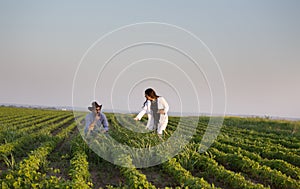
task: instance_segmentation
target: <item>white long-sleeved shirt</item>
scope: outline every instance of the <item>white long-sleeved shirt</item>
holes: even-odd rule
[[[165,113],[166,116],[169,110],[169,106],[166,100],[162,97],[158,97],[157,99],[158,105],[158,109],[163,109]],[[143,116],[145,113],[150,114],[152,114],[151,109],[151,101],[149,100],[148,99],[144,107],[143,108],[136,117],[140,120]]]

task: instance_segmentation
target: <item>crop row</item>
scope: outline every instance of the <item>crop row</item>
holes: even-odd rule
[[[70,131],[74,129],[78,125],[74,122],[68,126],[55,136],[52,137],[48,140],[44,142],[35,150],[30,153],[28,157],[23,159],[17,166],[16,168],[11,170],[6,174],[5,178],[2,182],[2,187],[7,188],[48,188],[61,187],[69,184],[62,182],[60,178],[53,176],[47,177],[46,173],[39,171],[45,163],[48,155],[55,149],[56,145],[69,135]]]
[[[178,180],[182,187],[201,188],[216,188],[210,184],[202,178],[192,176],[190,172],[186,170],[173,158],[163,163],[163,170],[173,177],[176,180]],[[118,121],[111,116],[109,116],[111,124],[114,129],[114,131],[118,133],[118,136],[122,135],[121,136],[122,141],[126,141],[132,145],[137,146],[134,144],[143,144],[138,147],[147,147],[152,145],[156,145],[159,140],[155,140],[156,134],[142,134],[137,137],[133,137],[137,134],[135,134],[125,128],[121,126],[127,123],[128,124],[134,124],[129,120],[123,117],[118,117]],[[132,160],[127,156],[124,157],[120,156],[119,159],[123,161],[127,159],[127,167],[129,166],[129,168],[120,168],[126,179],[130,174],[129,180],[127,179],[127,183],[131,187],[135,188],[142,187],[147,187],[151,188],[153,187],[147,183],[150,183],[146,181],[146,177],[142,174],[135,170],[134,165],[130,163]],[[153,142],[147,145],[144,138],[148,138],[146,141],[150,142],[150,140],[155,141]],[[140,178],[137,180],[132,178]],[[120,121],[123,124],[119,124]],[[150,136],[151,138],[147,137]],[[185,132],[187,131],[182,131]]]
[[[213,147],[218,149],[218,150],[229,154],[240,154],[249,158],[252,160],[257,162],[263,165],[269,166],[271,168],[280,171],[288,176],[292,177],[294,179],[299,179],[300,181],[300,168],[293,165],[282,160],[274,159],[268,159],[262,158],[259,154],[245,150],[244,150],[239,147],[229,145],[222,143],[220,143],[216,141],[213,146]]]
[[[70,112],[55,111],[53,110],[38,110],[34,109],[16,108],[6,108],[0,107],[0,124],[3,125],[11,126],[12,125],[17,125],[27,120],[33,120],[37,119],[41,117],[46,117],[54,115],[58,116],[61,115],[68,113]]]
[[[300,149],[300,140],[295,137],[287,136],[280,136],[268,133],[269,134],[264,133],[260,133],[256,131],[247,129],[235,128],[227,128],[225,127],[223,131],[224,131],[224,133],[230,137],[236,137],[238,133],[239,138],[243,138],[252,141],[260,142],[264,143],[268,143],[272,145],[276,145],[278,147],[283,148],[287,148],[294,151],[299,153],[300,152],[299,147]]]
[[[214,155],[216,160],[226,167],[229,167],[231,170],[236,171],[240,171],[246,174],[253,179],[258,180],[264,184],[269,185],[273,188],[282,188],[297,189],[300,187],[300,183],[297,181],[287,176],[279,171],[271,169],[270,167],[264,165],[260,165],[258,162],[254,161],[247,157],[240,154],[227,154],[218,150],[214,148],[210,148],[209,151],[210,152]]]
[[[272,159],[283,160],[294,165],[295,166],[300,166],[299,161],[300,163],[299,149],[291,149],[277,144],[269,143],[267,138],[266,141],[260,140],[254,140],[250,135],[246,136],[241,135],[237,132],[233,135],[229,137],[226,132],[227,131],[223,131],[223,133],[218,137],[218,141],[221,143],[228,144],[234,146],[238,146],[253,153],[256,153],[260,155],[264,158]],[[201,137],[197,136],[197,137],[192,140],[196,142],[201,142]],[[189,128],[188,127],[188,126],[184,128],[185,129]]]
[[[70,118],[73,116],[67,115],[63,115],[59,116],[49,117],[42,118],[33,122],[23,124],[29,127],[23,127],[19,129],[9,129],[9,128],[4,131],[0,133],[0,141],[5,141],[3,142],[8,143],[14,141],[19,138],[25,135],[25,134],[29,134],[35,131],[37,131],[43,127],[47,127],[50,125],[57,123],[66,119],[66,118]]]
[[[207,179],[214,179],[215,182],[220,184],[221,186],[225,186],[229,188],[234,188],[232,189],[239,188],[252,189],[256,188],[259,189],[266,188],[260,184],[256,184],[248,180],[242,175],[240,173],[236,173],[232,171],[227,169],[223,166],[218,164],[213,158],[206,154],[199,154],[197,149],[200,145],[190,144],[185,151],[179,154],[177,158],[180,163],[187,169],[191,171],[196,172],[195,174],[202,176]]]
[[[50,132],[57,129],[62,126],[68,123],[73,121],[74,118],[73,117],[69,117],[58,123],[50,125],[46,125],[41,129],[33,133],[26,135],[23,136],[12,142],[4,144],[0,146],[0,154],[4,155],[2,156],[7,156],[18,149],[20,149],[24,146],[32,145],[33,142],[38,141],[43,141],[48,140],[49,136],[51,136],[51,134]]]
[[[72,158],[70,161],[70,166],[69,175],[71,176],[72,182],[69,184],[74,188],[83,188],[81,189],[91,188],[93,185],[91,181],[91,175],[88,169],[88,166],[87,155],[85,151],[85,144],[80,135],[77,135],[77,136],[73,138],[71,142],[72,150]]]
[[[291,151],[285,150],[287,151],[281,151],[276,148],[277,147],[268,146],[267,144],[263,145],[254,144],[235,141],[237,139],[227,138],[220,138],[218,141],[221,143],[227,144],[235,146],[239,146],[241,148],[250,152],[256,153],[260,155],[261,157],[271,159],[280,159],[285,161],[289,163],[299,167],[300,165],[300,156],[296,154]],[[243,139],[238,139],[241,140]]]

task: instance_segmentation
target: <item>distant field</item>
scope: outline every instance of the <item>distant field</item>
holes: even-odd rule
[[[226,117],[219,135],[217,139],[206,153],[198,153],[198,149],[210,117],[200,117],[196,133],[182,152],[162,164],[147,168],[136,168],[133,163],[130,168],[120,167],[103,159],[90,150],[81,137],[74,119],[73,112],[35,109],[0,107],[0,183],[2,188],[167,188],[225,188],[229,189],[236,188],[277,188],[300,189],[300,121],[290,121],[253,118]],[[114,114],[106,114],[110,123],[109,135],[120,142],[133,147],[154,146],[162,142],[155,133],[135,133],[120,125]],[[164,140],[168,139],[176,129],[180,117],[171,117]],[[85,113],[79,113],[77,119],[83,123]],[[123,123],[132,124],[132,120],[128,120],[128,116],[124,116]],[[190,127],[188,122],[183,123],[188,133]],[[122,160],[132,162],[127,157]]]

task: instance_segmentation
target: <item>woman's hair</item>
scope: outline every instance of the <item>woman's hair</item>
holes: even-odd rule
[[[152,98],[157,99],[159,97],[156,93],[152,88],[149,88],[145,90],[145,95],[146,95]],[[143,107],[144,107],[147,102],[147,98],[146,96],[146,101],[144,102]]]

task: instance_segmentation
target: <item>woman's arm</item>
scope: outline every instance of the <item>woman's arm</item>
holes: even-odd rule
[[[163,107],[163,112],[159,112],[162,113],[167,114],[169,110],[169,106],[166,100],[162,97],[160,97],[160,102]]]
[[[147,102],[143,108],[139,113],[134,119],[135,120],[141,120],[141,119],[143,116],[148,110],[149,103],[147,100]]]

